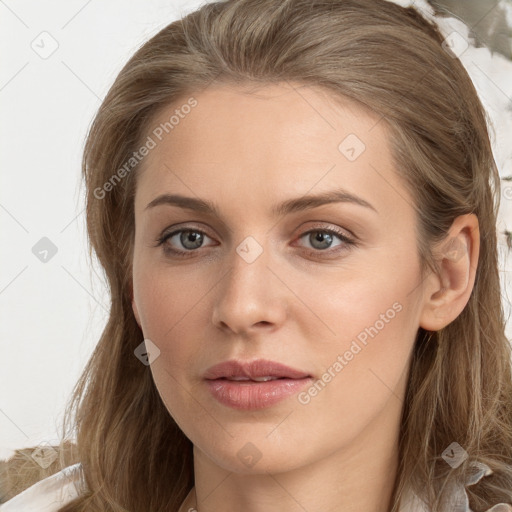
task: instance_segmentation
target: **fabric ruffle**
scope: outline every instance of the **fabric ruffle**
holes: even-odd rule
[[[484,477],[494,473],[487,465],[480,462],[473,462],[470,466],[477,470],[467,478],[464,486],[460,485],[456,486],[454,490],[450,493],[450,504],[445,508],[446,512],[474,512],[469,505],[469,501],[466,490],[466,487],[474,485],[480,481]],[[512,512],[512,505],[504,503],[499,503],[488,509],[484,512]]]

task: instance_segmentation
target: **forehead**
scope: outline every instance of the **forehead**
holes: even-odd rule
[[[321,88],[289,83],[283,83],[256,87],[214,83],[201,92],[184,96],[163,109],[154,118],[147,133],[156,143],[139,167],[135,209],[141,209],[157,194],[169,191],[230,201],[236,196],[246,204],[302,195],[309,191],[322,192],[341,185],[355,193],[360,192],[380,203],[378,196],[388,196],[386,203],[396,202],[401,185],[394,171],[386,123],[377,114],[357,103]],[[196,105],[191,108],[182,107],[191,104],[192,97]]]

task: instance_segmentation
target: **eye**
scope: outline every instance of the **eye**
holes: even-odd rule
[[[334,229],[313,229],[302,234],[299,238],[299,240],[304,239],[310,246],[305,245],[307,249],[313,249],[309,252],[318,253],[323,252],[332,252],[327,250],[337,247],[336,251],[346,249],[355,244],[355,241],[348,237],[341,231]],[[340,241],[336,244],[334,244],[337,238]]]
[[[204,231],[193,228],[185,229],[176,230],[170,233],[164,234],[157,240],[158,244],[156,245],[164,245],[164,249],[165,251],[177,254],[182,254],[193,252],[193,251],[202,247],[205,239],[212,240]]]
[[[170,256],[185,257],[194,255],[200,249],[205,247],[209,240],[211,246],[214,240],[202,230],[191,226],[186,228],[176,229],[170,232],[164,232],[157,240],[156,246],[162,246],[165,253]],[[345,233],[340,230],[332,228],[317,228],[305,232],[297,239],[305,242],[304,248],[313,256],[324,255],[332,255],[339,252],[347,250],[356,243],[354,239],[348,237]]]

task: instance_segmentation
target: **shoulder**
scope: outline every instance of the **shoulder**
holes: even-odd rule
[[[75,463],[32,485],[0,506],[0,512],[28,512],[36,510],[40,512],[57,512],[59,508],[73,500],[79,495],[83,486],[83,481],[81,463]]]

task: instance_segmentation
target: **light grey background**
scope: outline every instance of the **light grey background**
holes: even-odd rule
[[[56,441],[64,405],[100,334],[106,319],[108,301],[100,270],[89,265],[85,236],[83,190],[80,185],[80,159],[86,132],[101,101],[122,66],[139,46],[167,24],[198,7],[201,1],[117,0],[78,0],[16,3],[12,0],[0,0],[0,42],[3,63],[0,68],[0,153],[2,173],[0,179],[0,387],[0,459],[8,457],[14,449]],[[512,62],[505,57],[510,39],[498,37],[501,53],[492,54],[485,48],[469,48],[460,55],[474,81],[494,124],[493,146],[502,177],[512,176]],[[512,195],[503,198],[499,224],[502,260],[503,292],[511,296],[512,266],[504,230],[512,230]],[[472,35],[462,22],[452,19],[441,22],[447,36],[455,31],[467,41]],[[495,16],[494,4],[499,6],[501,20],[506,19],[512,27],[512,9],[506,1],[490,3],[489,18]],[[55,255],[44,253],[44,236],[58,249]],[[505,310],[510,314],[510,301],[504,297]],[[504,187],[512,187],[512,181],[503,181]],[[411,0],[395,0],[402,4],[410,4]],[[510,319],[507,336],[512,335]],[[427,7],[423,0],[416,4]]]

